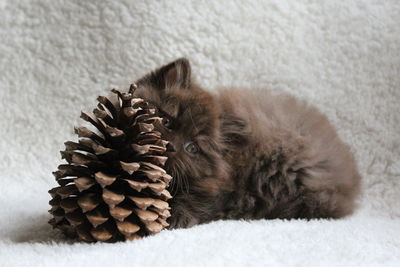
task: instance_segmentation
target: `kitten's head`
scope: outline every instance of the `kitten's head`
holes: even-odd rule
[[[226,176],[227,166],[221,154],[222,146],[219,121],[220,111],[217,101],[213,95],[197,86],[191,79],[191,69],[188,59],[181,58],[156,70],[137,81],[138,90],[134,93],[157,107],[163,120],[163,124],[167,130],[163,131],[164,136],[174,147],[175,152],[168,152],[168,160],[166,164],[166,169],[174,178],[172,184],[173,193],[181,194],[199,191],[210,194],[215,193],[220,189],[220,183]]]

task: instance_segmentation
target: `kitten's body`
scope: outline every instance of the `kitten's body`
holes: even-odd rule
[[[219,219],[303,218],[337,218],[350,214],[354,208],[354,202],[359,190],[360,177],[357,171],[353,156],[348,147],[340,141],[335,131],[326,118],[315,109],[287,95],[275,95],[265,90],[222,89],[215,96],[191,82],[189,62],[181,59],[162,68],[138,81],[140,96],[155,104],[172,121],[171,130],[164,133],[177,150],[168,157],[167,168],[175,178],[175,196],[171,204],[172,208],[171,227],[186,227]],[[187,143],[194,144],[199,150],[192,154],[185,151]]]

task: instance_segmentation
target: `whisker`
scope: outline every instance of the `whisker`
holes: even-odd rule
[[[172,195],[173,197],[178,193],[180,181],[180,176],[176,170],[175,166],[172,166],[172,170],[171,171],[173,176],[172,185],[171,192],[172,190]]]
[[[188,179],[186,175],[178,175],[180,176],[180,180],[181,184],[180,183],[182,193],[186,193],[189,194],[189,183]],[[177,167],[181,169],[181,170],[184,169],[184,162],[182,160],[178,159],[177,162]]]
[[[173,178],[170,184],[170,189],[169,189],[172,196],[174,197],[179,194],[185,194],[189,195],[190,191],[190,177],[188,176],[184,173],[182,173],[182,169],[183,171],[187,165],[185,162],[180,159],[175,159],[173,163],[169,167],[169,171],[170,171]]]

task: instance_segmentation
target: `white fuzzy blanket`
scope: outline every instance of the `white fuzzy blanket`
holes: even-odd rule
[[[190,1],[181,0],[89,1],[28,0],[24,1],[0,0],[0,266],[288,266],[400,266],[400,35],[400,4],[399,0],[317,1],[248,0]],[[182,55],[191,59],[195,75],[200,83],[211,89],[221,85],[249,86],[276,89],[290,92],[318,106],[332,120],[342,138],[354,149],[364,181],[364,193],[357,214],[341,220],[289,221],[221,221],[184,230],[166,231],[143,240],[114,244],[87,244],[67,242],[47,224],[49,196],[46,191],[56,184],[50,172],[61,162],[59,152],[64,141],[74,139],[73,126],[78,124],[80,109],[91,110],[95,104],[95,98],[112,87],[127,88],[128,84],[153,68]]]

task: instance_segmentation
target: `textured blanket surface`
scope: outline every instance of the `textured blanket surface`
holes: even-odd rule
[[[282,0],[236,1],[222,0],[218,1],[150,0],[122,1],[0,0],[0,266],[306,266],[400,266],[400,26],[400,2],[396,0],[321,1],[313,0],[289,1]],[[326,114],[355,153],[363,179],[363,194],[358,212],[343,220],[284,221],[280,220],[242,221],[221,221],[184,230],[164,231],[157,235],[137,241],[114,244],[86,244],[67,241],[47,224],[49,207],[47,190],[56,185],[51,173],[61,161],[59,152],[65,140],[76,140],[72,127],[81,123],[78,118],[81,110],[93,110],[96,96],[107,94],[112,87],[127,88],[129,83],[154,68],[182,56],[190,58],[196,80],[211,91],[220,86],[241,86],[267,88],[289,92],[315,105]]]

